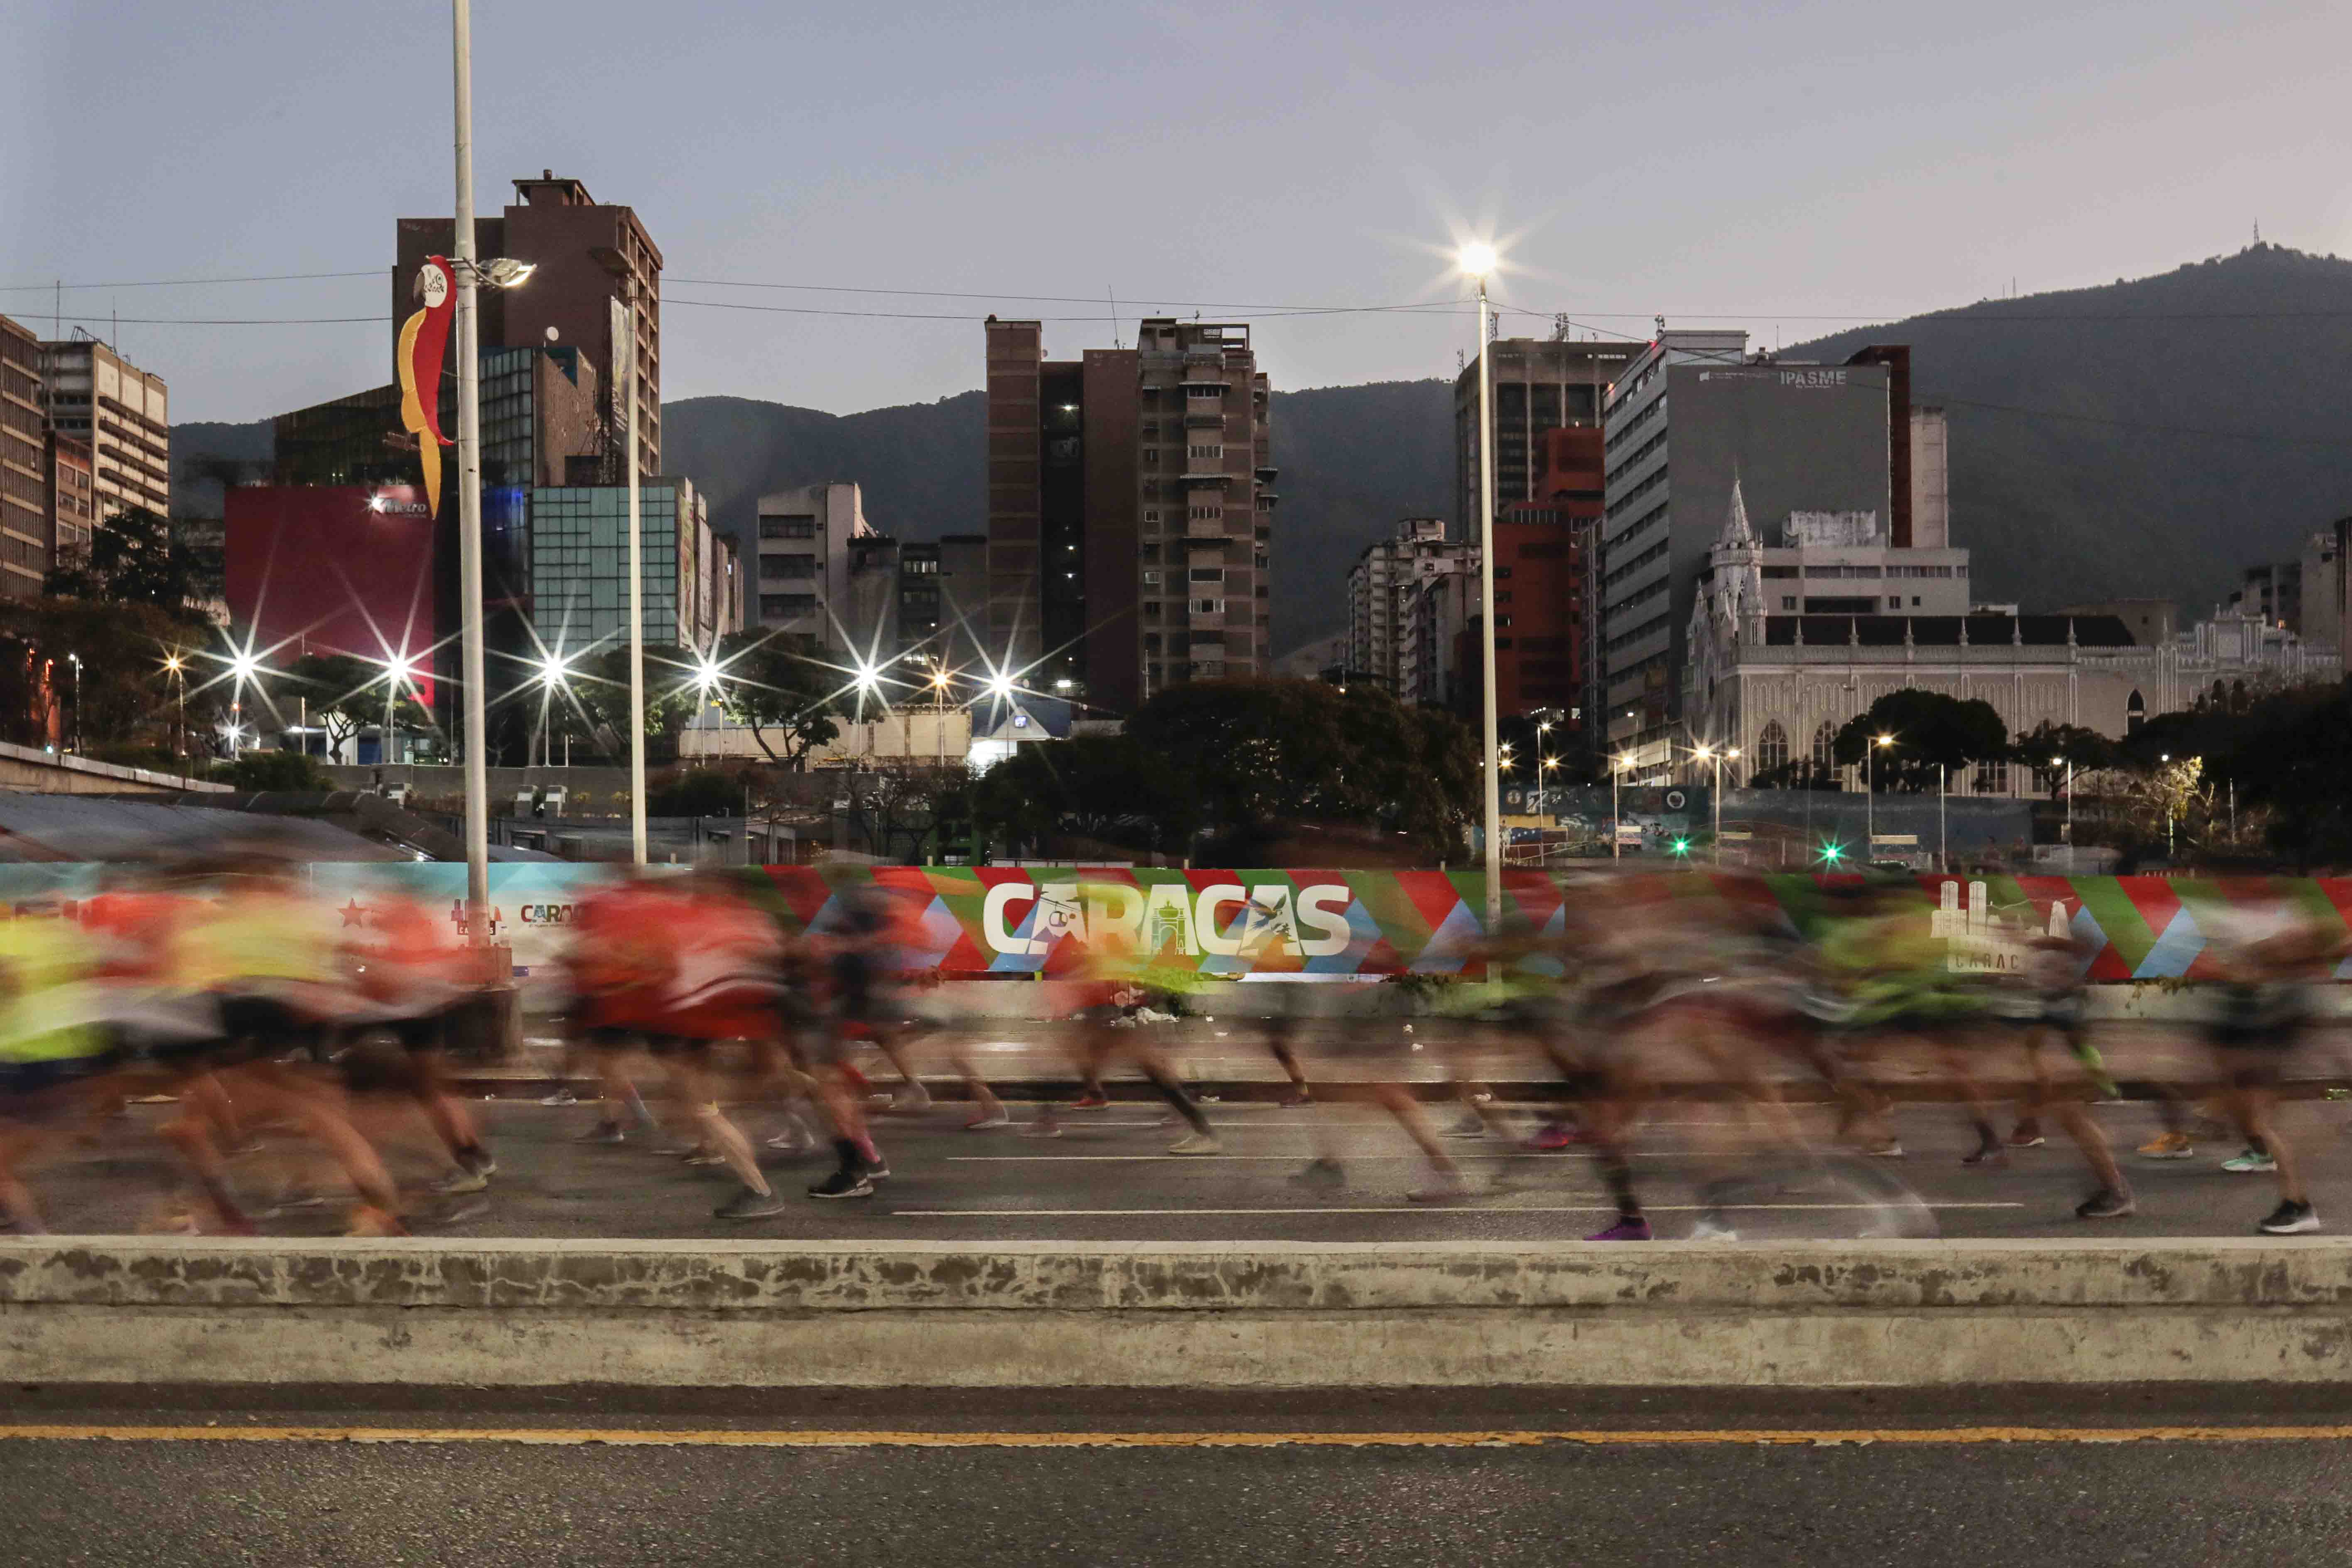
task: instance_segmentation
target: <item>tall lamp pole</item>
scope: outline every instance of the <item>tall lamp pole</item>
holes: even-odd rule
[[[1464,246],[1459,258],[1460,269],[1476,282],[1478,301],[1478,384],[1480,526],[1480,588],[1482,613],[1482,745],[1484,788],[1486,930],[1490,938],[1499,931],[1502,904],[1496,599],[1494,586],[1494,520],[1495,487],[1491,401],[1490,311],[1486,280],[1496,266],[1496,251],[1486,243]]]
[[[1633,762],[1630,753],[1620,753],[1612,756],[1611,764],[1612,805],[1612,859],[1622,859],[1622,811],[1620,804],[1620,788],[1622,772]]]
[[[1866,809],[1864,867],[1867,870],[1874,855],[1874,757],[1877,751],[1893,745],[1895,738],[1889,734],[1882,734],[1874,738],[1872,744],[1866,751]]]
[[[466,847],[467,861],[467,941],[476,947],[488,944],[488,792],[479,432],[478,262],[472,158],[470,0],[453,0],[456,125],[454,235],[458,400],[457,468]]]

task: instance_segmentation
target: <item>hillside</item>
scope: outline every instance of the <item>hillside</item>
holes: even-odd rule
[[[2142,280],[1977,304],[1789,348],[1783,358],[1838,358],[1870,342],[1913,345],[1915,402],[1945,404],[1950,415],[1954,542],[1970,547],[1977,596],[2048,608],[2073,599],[2147,595],[2175,599],[2187,616],[2209,613],[2248,563],[2294,557],[2305,534],[2352,510],[2352,387],[2342,368],[2352,360],[2352,262],[2263,245]]]
[[[1913,344],[1915,398],[1948,406],[1952,423],[1952,505],[1956,542],[1973,548],[1977,595],[2046,608],[2075,599],[2145,595],[2172,598],[2193,616],[2227,595],[2242,565],[2296,554],[2303,534],[2352,510],[2352,263],[2264,246],[2139,280],[1975,305],[1838,334],[1786,350],[1785,358],[1838,358],[1870,342]],[[983,399],[969,391],[934,402],[840,416],[740,397],[698,397],[665,405],[666,467],[692,478],[710,498],[718,526],[748,536],[759,494],[822,479],[860,481],[875,526],[915,541],[982,530]],[[1447,515],[1453,479],[1450,382],[1434,379],[1275,393],[1275,460],[1280,470],[1275,574],[1276,647],[1285,651],[1345,625],[1344,574],[1358,552],[1405,515]],[[270,434],[263,424],[177,426],[173,447],[184,475],[201,453],[266,458]],[[190,490],[184,510],[217,513],[215,487]]]

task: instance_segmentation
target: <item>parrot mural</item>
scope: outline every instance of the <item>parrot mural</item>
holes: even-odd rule
[[[450,263],[441,256],[428,257],[413,285],[412,294],[421,306],[400,328],[396,355],[403,429],[416,436],[428,505],[437,518],[441,479],[441,447],[452,443],[441,434],[438,422],[439,384],[456,296]]]

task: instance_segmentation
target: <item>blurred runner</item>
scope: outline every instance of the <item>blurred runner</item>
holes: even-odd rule
[[[76,923],[48,914],[0,918],[0,1220],[25,1235],[46,1231],[41,1209],[25,1178],[28,1164],[79,1131],[103,1090],[102,1077],[119,1059],[103,1029],[84,1021],[91,1009],[89,992],[97,965],[97,946]]]
[[[377,1010],[374,1020],[393,1035],[403,1053],[398,1071],[399,1087],[417,1103],[455,1168],[436,1189],[447,1195],[482,1192],[498,1167],[482,1142],[476,1119],[448,1080],[444,1059],[451,1029],[485,1004],[483,954],[462,944],[446,919],[390,887],[371,889],[364,907],[354,896],[341,930],[342,949],[360,994]]]

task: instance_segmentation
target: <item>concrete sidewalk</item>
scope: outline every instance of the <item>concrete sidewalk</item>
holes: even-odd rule
[[[0,1244],[0,1377],[12,1382],[890,1386],[1952,1385],[2006,1383],[2341,1382],[2352,1370],[2352,1248],[2333,1241],[1656,1244],[1638,1249],[1583,1245],[1150,1244],[310,1242],[177,1239]]]

